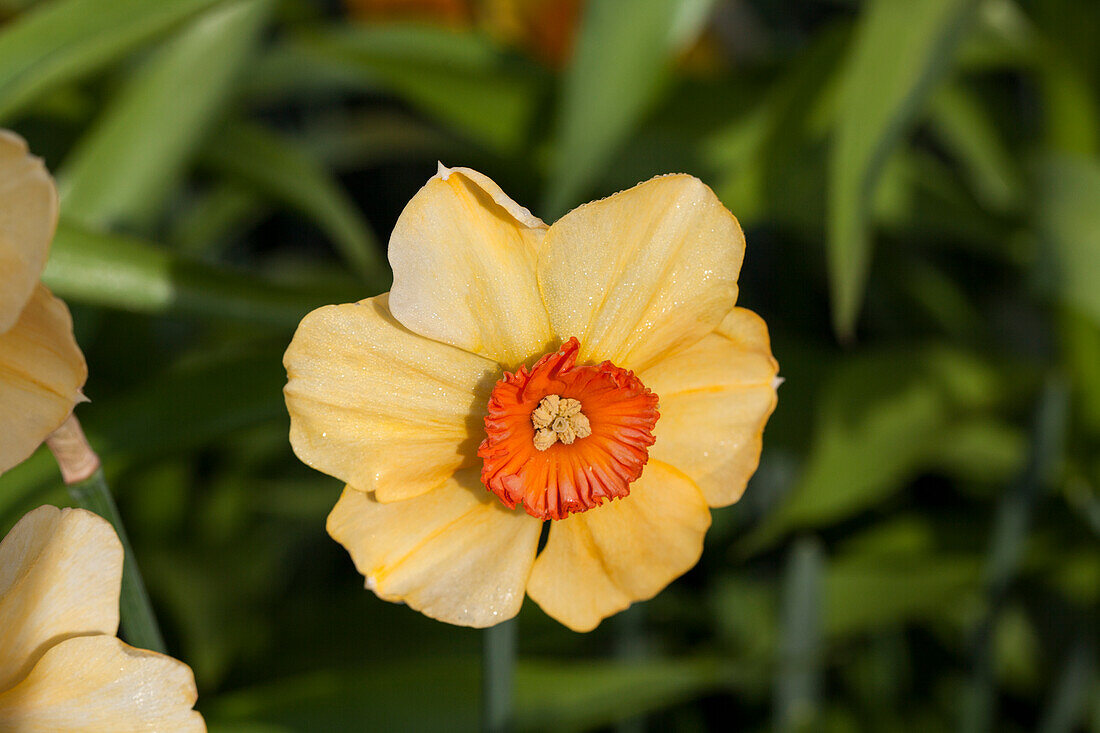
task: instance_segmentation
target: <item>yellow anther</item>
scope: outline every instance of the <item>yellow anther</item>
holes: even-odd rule
[[[583,438],[591,435],[591,427],[588,419],[581,410],[581,404],[577,399],[563,398],[558,395],[546,395],[531,413],[532,424],[536,431],[533,442],[537,450],[544,451],[556,442],[560,441],[567,445],[571,444],[578,438]]]

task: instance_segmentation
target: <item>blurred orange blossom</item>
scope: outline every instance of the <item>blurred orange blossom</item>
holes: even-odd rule
[[[353,17],[365,21],[411,21],[435,23],[457,28],[478,27],[499,41],[521,49],[553,68],[564,64],[570,54],[584,5],[584,0],[346,0],[346,6]]]

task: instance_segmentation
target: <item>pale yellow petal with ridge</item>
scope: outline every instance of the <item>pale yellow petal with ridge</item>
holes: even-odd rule
[[[548,614],[575,631],[591,631],[604,618],[625,609],[632,602],[649,599],[694,565],[701,556],[705,534],[710,525],[710,514],[701,491],[687,476],[664,464],[651,460],[638,480],[631,484],[629,496],[552,523],[547,544],[532,568],[527,594]]]
[[[30,733],[119,733],[125,731],[171,731],[175,733],[201,733],[206,730],[201,714],[191,709],[198,697],[193,675],[187,665],[164,655],[128,646],[113,636],[99,635],[70,638],[49,649],[25,679],[13,688],[0,693],[0,729]]]
[[[415,195],[400,215],[389,240],[389,258],[395,278],[390,293],[390,307],[396,319],[413,332],[494,360],[510,369],[548,350],[552,336],[548,319],[540,297],[535,273],[536,251],[545,231],[545,225],[505,195],[489,178],[467,169],[443,168]]]
[[[737,279],[744,252],[744,238],[738,222],[705,184],[687,174],[657,177],[628,190],[574,209],[551,226],[539,250],[538,281],[554,332],[561,339],[577,336],[581,344],[581,363],[609,360],[619,367],[639,371],[651,365],[664,356],[697,341],[716,327],[737,301]]]
[[[0,690],[5,690],[21,680],[48,649],[63,639],[77,635],[116,633],[119,621],[118,605],[123,563],[123,549],[114,531],[107,521],[89,511],[42,506],[26,514],[0,542]]]
[[[650,449],[650,457],[670,464],[691,477],[703,492],[711,506],[726,506],[738,500],[759,463],[764,426],[777,404],[776,380],[778,365],[771,353],[767,327],[761,318],[749,310],[735,307],[726,317],[718,329],[691,346],[670,356],[639,375],[643,382],[659,395],[661,416],[655,427],[656,442]]]
[[[412,333],[391,316],[384,295],[354,304],[325,306],[304,317],[283,359],[289,378],[284,391],[291,422],[290,441],[295,452],[304,463],[365,491],[375,491],[379,501],[395,501],[410,498],[439,486],[463,465],[475,465],[489,393],[501,373],[498,363]]]
[[[347,549],[369,588],[386,601],[402,601],[429,617],[452,624],[477,627],[492,626],[514,616],[519,611],[538,544],[541,522],[519,509],[509,510],[481,485],[477,469],[467,469],[440,488],[414,499],[383,504],[349,486],[328,518],[328,533]]]
[[[55,186],[41,160],[30,155],[25,141],[19,135],[0,129],[0,334],[13,326],[31,295],[44,268],[57,222],[59,205]]]
[[[83,400],[81,389],[87,377],[87,366],[73,334],[71,317],[65,304],[39,283],[14,326],[0,336],[0,427],[0,474],[23,461],[68,417],[76,403]]]

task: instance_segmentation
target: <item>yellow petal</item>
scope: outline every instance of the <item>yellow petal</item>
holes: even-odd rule
[[[433,492],[405,501],[382,504],[363,493],[347,487],[328,519],[328,533],[348,550],[359,571],[366,577],[366,585],[384,600],[401,601],[430,617],[453,624],[477,627],[491,626],[514,616],[519,611],[539,538],[541,522],[520,510],[509,510],[480,484],[477,468],[459,472],[454,479]]]
[[[16,324],[0,336],[0,427],[0,473],[23,461],[67,418],[76,403],[83,398],[80,390],[87,376],[87,366],[73,336],[71,316],[64,303],[50,294],[44,286],[38,285]]]
[[[55,733],[60,730],[81,733],[120,733],[130,731],[171,731],[175,733],[201,733],[206,730],[201,714],[191,709],[197,696],[193,675],[188,666],[167,656],[130,647],[113,636],[100,635],[72,638],[61,642],[47,651],[34,667],[29,676],[15,687],[0,694],[0,729],[31,733]]]
[[[523,207],[507,196],[499,186],[487,176],[475,170],[465,167],[459,167],[449,168],[440,163],[438,163],[437,177],[447,180],[453,172],[464,176],[477,186],[498,205],[505,209],[507,213],[523,226],[532,229],[545,229],[546,225],[542,220],[532,214],[527,208]]]
[[[546,227],[508,197],[487,177],[465,169],[442,169],[413,198],[399,217],[390,239],[389,258],[395,276],[389,302],[394,316],[411,331],[495,360],[509,369],[548,350],[552,333],[538,290],[535,272],[536,251]]]
[[[115,532],[107,521],[88,511],[42,506],[25,515],[0,543],[0,690],[7,689],[24,677],[47,649],[70,636],[100,633],[114,635],[119,623],[118,605],[123,561],[123,550]]]
[[[0,129],[0,334],[12,327],[32,293],[45,264],[58,216],[58,197],[52,180],[39,158],[30,155],[25,141],[13,133]]]
[[[669,583],[695,565],[701,555],[704,535],[710,524],[710,514],[700,490],[686,476],[660,462],[650,461],[640,478],[631,485],[630,496],[552,523],[547,544],[532,568],[527,594],[549,615],[576,631],[590,631],[604,618],[626,608],[632,602],[653,597]]]
[[[777,402],[775,382],[779,366],[771,354],[767,327],[761,318],[749,310],[735,307],[717,330],[693,345],[665,359],[639,375],[644,384],[659,396],[661,416],[655,427],[656,442],[650,449],[650,457],[672,465],[689,476],[700,487],[711,506],[725,506],[738,500],[758,465],[764,427]]]
[[[283,359],[289,376],[285,396],[291,419],[290,441],[301,461],[364,491],[376,491],[380,502],[407,499],[439,486],[462,465],[475,463],[489,394],[501,370],[494,362],[414,334],[399,324],[388,311],[386,295],[356,303],[322,307],[303,319]]]
[[[538,280],[554,332],[561,338],[578,337],[583,361],[609,360],[623,368],[642,370],[667,353],[691,344],[714,329],[734,305],[737,294],[737,278],[744,252],[744,239],[738,223],[706,185],[687,175],[672,175],[652,179],[629,190],[577,208],[552,225],[543,241],[538,260]]]

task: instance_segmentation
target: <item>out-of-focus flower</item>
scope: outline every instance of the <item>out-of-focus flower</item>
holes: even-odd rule
[[[329,518],[328,532],[348,549],[371,589],[384,600],[403,601],[434,619],[471,626],[489,626],[516,615],[526,592],[552,617],[576,630],[588,630],[634,601],[650,598],[697,562],[710,521],[709,507],[735,503],[758,463],[764,424],[776,405],[776,366],[763,320],[735,304],[745,239],[736,220],[700,180],[684,175],[663,176],[577,209],[548,227],[479,172],[441,167],[402,212],[389,243],[394,282],[391,293],[357,303],[322,307],[304,318],[285,356],[292,445],[302,461],[349,484]],[[551,522],[545,548],[537,552],[544,521]]]
[[[413,22],[440,25],[456,29],[476,29],[505,45],[516,49],[554,69],[564,67],[570,60],[588,0],[344,0],[349,13],[355,19],[366,22]],[[723,15],[733,17],[723,24],[728,32],[717,35],[707,23],[678,41],[677,50],[681,69],[703,75],[726,66],[725,58],[750,42],[759,45],[763,32],[742,2],[722,7]],[[753,31],[744,36],[743,29],[747,27]],[[685,28],[694,29],[689,23]]]
[[[491,35],[508,44],[524,50],[550,67],[558,67],[564,65],[571,55],[575,37],[580,25],[585,0],[489,0],[483,4],[480,25]]]
[[[499,41],[522,50],[551,66],[561,66],[569,56],[585,0],[345,0],[352,17],[366,21],[412,21],[434,23],[457,28],[478,28]]]
[[[23,517],[0,544],[0,730],[33,732],[42,731],[109,732],[145,730],[191,732],[206,730],[201,715],[192,709],[197,693],[190,667],[163,654],[132,648],[116,638],[119,619],[118,607],[124,551],[113,529],[103,518],[84,510],[42,506]]]
[[[25,459],[68,417],[76,403],[83,399],[81,388],[88,374],[84,358],[74,339],[71,316],[65,304],[39,282],[58,218],[58,197],[52,180],[39,159],[30,155],[22,137],[0,129],[0,474]]]

